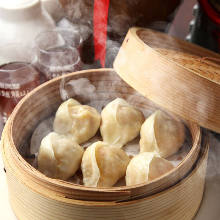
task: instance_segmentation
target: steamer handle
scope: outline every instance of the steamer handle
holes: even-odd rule
[[[94,0],[94,6],[93,21],[94,43],[95,57],[95,61],[100,60],[101,66],[104,67],[105,67],[106,48],[107,32],[108,15],[109,7],[109,0]]]

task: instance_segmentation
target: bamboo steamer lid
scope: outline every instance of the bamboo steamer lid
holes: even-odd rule
[[[204,127],[214,131],[220,133],[220,67],[219,63],[220,59],[220,55],[182,40],[177,39],[168,35],[148,29],[138,28],[131,28],[128,32],[126,37],[114,62],[114,68],[121,78],[143,95],[155,103],[187,120],[192,121]]]

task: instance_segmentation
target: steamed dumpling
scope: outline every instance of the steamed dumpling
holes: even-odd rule
[[[139,154],[131,159],[126,171],[126,184],[127,186],[144,183],[145,182],[153,180],[168,172],[172,169],[174,168],[174,167],[171,162],[161,157],[155,153],[149,152],[145,152]]]
[[[61,104],[58,109],[56,113],[56,116],[54,122],[54,129],[57,130],[58,133],[68,133],[70,130],[72,126],[72,121],[70,120],[69,111],[70,108],[77,105],[82,105],[79,102],[74,99],[71,98]]]
[[[140,144],[140,152],[157,152],[160,156],[165,158],[177,152],[183,143],[184,142],[185,134],[184,126],[181,122],[169,117],[168,115],[159,110],[154,113],[148,118],[146,119],[141,128],[140,137],[141,135]]]
[[[126,169],[130,159],[124,151],[119,148],[111,146],[103,142],[99,141],[93,144],[87,148],[83,156],[82,161],[81,167],[83,175],[83,182],[85,186],[98,187],[110,187],[114,185],[121,177],[125,176]]]
[[[83,154],[83,150],[74,140],[72,136],[61,135],[54,132],[51,132],[46,136],[42,139],[39,152],[38,159],[38,169],[48,177],[57,178],[65,180],[74,175],[80,166],[81,161]]]
[[[100,128],[100,131],[104,142],[114,146],[121,147],[139,135],[140,130],[141,126],[144,121],[144,118],[143,113],[138,110],[129,104],[123,99],[119,98],[117,98],[106,106],[101,113],[102,120]]]
[[[76,142],[80,144],[85,142],[94,136],[99,128],[101,120],[101,117],[97,110],[89,106],[85,105],[81,105],[80,103],[73,99],[70,99],[61,104],[56,113],[55,119],[54,122],[54,131],[61,134],[72,134]]]

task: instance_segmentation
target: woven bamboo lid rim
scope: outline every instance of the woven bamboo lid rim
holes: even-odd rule
[[[220,55],[216,53],[204,48],[194,44],[184,41],[172,36],[159,32],[149,29],[140,28],[136,27],[134,27],[128,30],[131,32],[139,43],[145,47],[149,48],[147,49],[152,49],[152,52],[160,54],[165,59],[170,62],[174,63],[182,68],[186,69],[191,72],[201,77],[216,83],[220,85]],[[192,47],[196,50],[200,50],[209,55],[207,56],[202,56],[194,55],[194,62],[196,62],[197,61],[199,65],[203,65],[208,64],[209,66],[213,66],[214,71],[208,73],[207,75],[205,71],[202,73],[190,68],[189,66],[187,67],[182,64],[178,62],[178,60],[174,61],[171,57],[168,57],[162,53],[158,50],[156,49],[160,49],[162,48],[157,48],[152,46],[150,41],[146,43],[143,39],[141,39],[140,33],[142,33],[142,31],[146,31],[146,29],[148,34],[151,33],[156,35],[156,40],[154,41],[159,41],[159,38],[164,39],[162,38],[166,38],[165,45],[169,39],[169,42],[171,42],[171,45],[174,46],[173,42],[177,42],[180,44],[184,44],[184,46],[188,47]],[[180,50],[177,46],[173,52],[178,53],[182,53],[183,57],[187,55],[192,56],[192,54],[187,53]],[[210,60],[206,62],[205,61],[205,60]],[[206,71],[208,71],[208,66]],[[169,52],[169,50],[166,51]],[[128,38],[127,41],[129,40]]]

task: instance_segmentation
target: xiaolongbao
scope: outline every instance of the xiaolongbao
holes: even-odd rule
[[[118,98],[113,101],[109,103],[106,106],[102,111],[101,114],[102,120],[100,128],[100,131],[104,142],[108,143],[108,144],[120,147],[124,146],[126,143],[132,140],[136,137],[137,137],[140,131],[141,126],[144,121],[144,118],[143,113],[138,110],[129,104],[124,100],[120,98]]]
[[[160,156],[165,158],[177,152],[183,143],[184,141],[185,136],[185,132],[183,123],[170,117],[166,114],[159,110],[154,113],[148,118],[146,119],[141,128],[140,137],[141,135],[140,144],[140,152],[157,152]]]
[[[114,185],[119,179],[125,175],[126,169],[130,159],[129,158],[124,151],[119,148],[111,146],[103,142],[99,141],[89,146],[86,150],[83,156],[82,161],[81,167],[83,175],[83,182],[85,186],[100,187],[110,187]]]
[[[83,150],[74,140],[72,136],[68,135],[62,135],[52,132],[46,136],[42,139],[39,152],[38,159],[38,169],[48,177],[57,178],[65,180],[74,175],[80,166],[81,161],[83,154]]]
[[[54,131],[61,134],[72,134],[76,142],[80,144],[87,141],[88,140],[94,136],[99,128],[101,120],[101,117],[97,110],[91,107],[86,105],[82,105],[75,100],[74,99],[70,99],[65,102],[61,104],[56,113],[55,119],[54,122]]]
[[[126,184],[127,186],[144,183],[145,182],[153,180],[168,172],[172,169],[174,168],[174,167],[171,162],[161,157],[155,153],[149,152],[145,152],[139,154],[132,158],[129,164],[128,165],[126,172]]]

